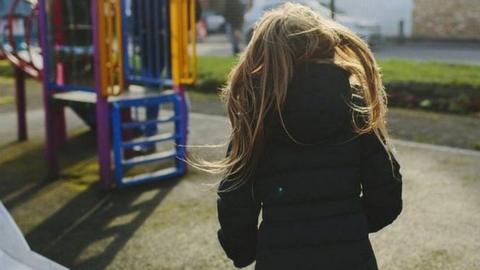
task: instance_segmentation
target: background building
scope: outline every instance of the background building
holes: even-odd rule
[[[440,39],[457,39],[480,40],[480,0],[415,0],[413,15],[413,36],[418,37]]]
[[[457,40],[480,40],[480,0],[370,0],[334,0],[339,11],[345,13],[350,16],[369,19],[377,21],[382,26],[382,35],[388,37],[393,37],[398,36],[400,20],[404,22],[404,33],[406,37],[432,39]],[[329,4],[331,0],[321,0],[325,4]]]

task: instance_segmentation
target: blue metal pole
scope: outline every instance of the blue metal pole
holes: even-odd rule
[[[172,80],[171,60],[171,52],[170,45],[171,47],[170,38],[171,38],[170,31],[170,21],[168,0],[162,0],[163,7],[163,11],[162,15],[163,19],[163,30],[165,34],[164,41],[164,65],[166,69],[164,79]]]
[[[154,50],[155,52],[155,49],[153,45],[153,39],[152,35],[154,32],[152,22],[152,11],[153,13],[152,6],[152,1],[150,0],[146,0],[145,3],[146,6],[144,10],[144,14],[146,18],[145,27],[145,38],[144,42],[146,42],[145,46],[147,51],[146,59],[147,63],[144,63],[146,71],[146,77],[152,77],[153,75],[153,63],[155,55]]]
[[[121,148],[122,141],[121,118],[121,109],[115,104],[112,109],[112,124],[113,122],[112,128],[114,156],[115,176],[115,180],[118,187],[122,186],[123,173],[122,156],[122,146]]]
[[[161,23],[161,19],[162,13],[161,15],[162,8],[161,4],[159,0],[155,0],[154,3],[154,7],[155,13],[159,12],[160,16],[155,16],[154,31],[154,39],[155,57],[155,66],[153,74],[154,79],[155,78],[161,78],[162,75],[161,75],[163,68],[161,64],[162,55],[162,51],[161,50],[164,44],[163,43],[161,39],[164,35],[163,33],[162,35]]]

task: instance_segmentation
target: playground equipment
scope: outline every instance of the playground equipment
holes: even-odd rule
[[[186,171],[184,146],[187,139],[188,113],[185,95],[185,86],[194,83],[196,78],[195,27],[195,0],[10,0],[7,14],[0,18],[3,22],[0,50],[16,69],[16,88],[19,107],[19,139],[26,139],[24,95],[24,73],[42,81],[45,113],[46,139],[46,152],[50,175],[56,176],[58,172],[58,149],[66,140],[64,108],[69,107],[97,133],[97,148],[101,180],[105,188],[110,188],[114,182],[117,187],[132,185],[183,175]],[[31,8],[27,12],[19,10],[26,4]]]

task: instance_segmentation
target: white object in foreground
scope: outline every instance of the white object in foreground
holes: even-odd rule
[[[66,270],[68,269],[32,251],[16,224],[2,203],[0,201],[0,261],[1,269],[10,270]]]

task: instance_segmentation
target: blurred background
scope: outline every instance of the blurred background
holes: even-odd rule
[[[320,0],[297,0],[302,3],[350,28],[370,45],[378,61],[389,98],[388,124],[396,145],[404,179],[404,211],[397,222],[383,231],[371,236],[381,270],[480,270],[480,92],[480,0]],[[70,108],[66,108],[68,141],[59,151],[61,169],[57,178],[49,178],[45,154],[45,117],[41,81],[27,77],[25,81],[27,139],[17,137],[17,112],[19,104],[17,72],[10,61],[0,59],[0,199],[11,213],[33,250],[72,269],[233,269],[217,242],[216,198],[214,185],[220,177],[203,174],[191,167],[184,177],[106,192],[101,190],[96,146],[97,134]],[[197,54],[195,65],[197,76],[195,84],[186,86],[190,112],[189,129],[189,145],[223,144],[227,141],[228,127],[225,109],[218,97],[219,90],[225,83],[227,75],[250,38],[255,23],[264,12],[286,2],[278,0],[199,0],[196,26]],[[20,19],[32,13],[32,1],[20,0],[12,23],[18,36],[13,37],[22,49],[25,27]],[[224,148],[192,148],[190,153],[210,159],[221,158],[225,152]],[[0,35],[4,37],[11,1],[0,0]],[[82,82],[93,82],[91,65],[84,65]],[[82,9],[73,12],[81,18]],[[92,31],[85,26],[82,31]]]
[[[333,17],[337,21],[348,27],[368,42],[375,50],[379,57],[399,57],[429,60],[445,60],[454,62],[478,64],[477,46],[480,35],[479,1],[471,0],[452,1],[442,0],[435,1],[425,0],[411,0],[399,1],[369,0],[362,1],[348,0],[299,0],[294,2],[301,3],[311,7],[324,16]],[[220,4],[221,0],[201,0],[202,11],[202,26],[205,30],[199,32],[201,40],[208,44],[200,47],[200,54],[223,55],[229,55],[226,44],[230,39],[221,38],[228,28],[228,22],[225,18],[224,5]],[[243,44],[248,42],[255,23],[265,11],[280,5],[287,1],[277,0],[232,0],[240,4],[232,6],[237,10],[228,12],[244,18],[240,27]],[[218,45],[223,40],[223,46]]]

